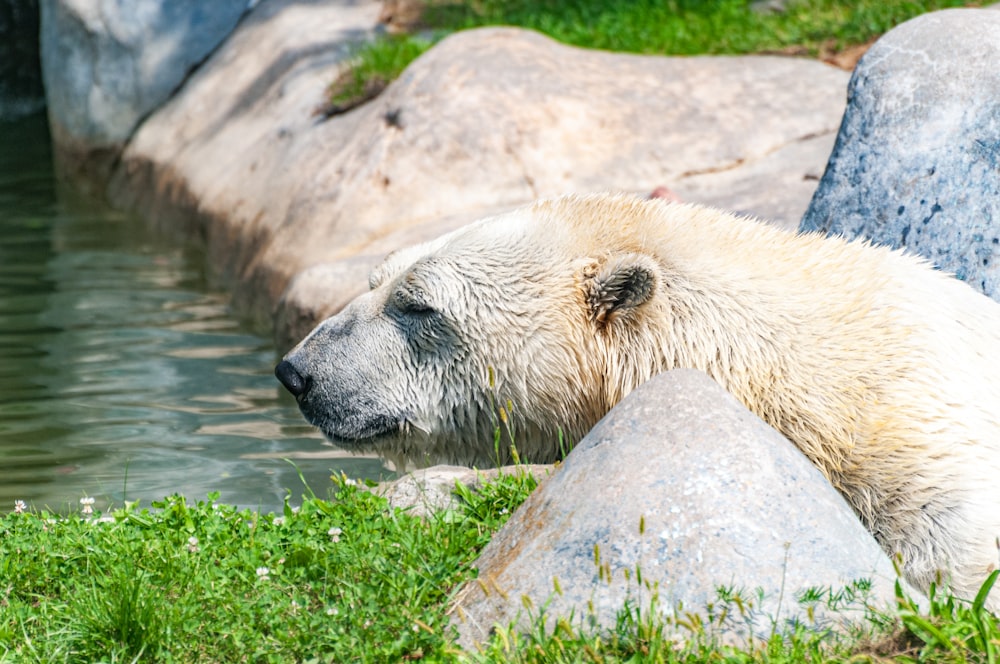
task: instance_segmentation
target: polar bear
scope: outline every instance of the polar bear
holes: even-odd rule
[[[276,375],[296,397],[304,416],[340,447],[423,461],[492,464],[505,461],[510,436],[523,459],[542,463],[557,458],[561,444],[577,441],[632,389],[659,372],[680,366],[706,372],[761,418],[793,441],[839,490],[886,551],[901,560],[907,579],[924,590],[945,570],[957,595],[971,597],[998,562],[997,539],[1000,535],[1000,305],[921,260],[890,249],[815,235],[797,235],[709,208],[604,193],[545,200],[518,211],[478,221],[431,242],[393,253],[370,275],[371,290],[322,323],[278,364]],[[505,423],[497,439],[498,412]]]

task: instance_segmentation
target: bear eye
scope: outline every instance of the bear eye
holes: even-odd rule
[[[414,290],[404,289],[396,291],[393,298],[395,307],[402,313],[414,315],[427,315],[434,312],[433,307],[427,302],[423,292]]]
[[[407,303],[404,309],[405,313],[418,314],[428,314],[434,311],[432,307],[422,302],[412,301]]]

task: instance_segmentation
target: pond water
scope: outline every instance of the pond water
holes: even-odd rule
[[[282,393],[272,373],[277,354],[269,341],[246,331],[229,313],[226,295],[207,290],[202,255],[153,235],[139,219],[92,204],[59,202],[54,180],[44,118],[36,117],[0,123],[0,511],[9,511],[16,500],[62,512],[79,507],[80,497],[94,497],[99,510],[137,499],[145,504],[176,492],[201,501],[212,491],[219,491],[223,502],[269,511],[279,509],[288,490],[297,498],[304,488],[298,472],[318,495],[326,495],[332,472],[371,479],[390,475],[376,459],[352,456],[333,448],[300,417],[293,400]]]

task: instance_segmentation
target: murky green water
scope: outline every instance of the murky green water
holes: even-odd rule
[[[99,509],[137,499],[147,502],[178,491],[196,501],[217,490],[224,502],[270,510],[280,507],[287,490],[300,495],[299,469],[318,495],[327,492],[331,472],[345,471],[351,477],[376,477],[385,472],[376,460],[349,456],[330,447],[299,415],[293,401],[282,396],[272,373],[276,353],[268,341],[245,331],[228,313],[225,295],[206,291],[201,256],[151,235],[141,221],[106,209],[58,203],[43,119],[0,123],[0,511],[12,509],[15,499],[65,512],[85,495],[95,497]]]

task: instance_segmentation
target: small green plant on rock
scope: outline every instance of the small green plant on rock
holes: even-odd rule
[[[316,112],[324,117],[328,117],[346,112],[378,96],[391,82],[395,80],[410,63],[431,47],[433,41],[407,35],[399,35],[381,38],[363,47],[357,54],[354,64],[343,72],[329,87],[327,95],[327,102]]]

